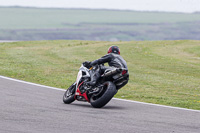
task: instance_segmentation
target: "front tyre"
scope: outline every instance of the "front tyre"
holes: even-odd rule
[[[91,105],[96,108],[100,108],[106,105],[113,97],[117,92],[116,87],[112,82],[108,81],[104,83],[103,84],[103,90],[97,95],[95,95],[91,96],[90,101]]]
[[[76,85],[74,84],[72,85],[68,88],[64,94],[63,98],[63,102],[66,104],[69,104],[75,101],[74,95],[75,97],[75,91]]]

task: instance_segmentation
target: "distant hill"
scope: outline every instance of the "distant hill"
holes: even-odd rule
[[[79,40],[97,40],[116,41],[123,40],[121,41],[138,40],[180,40],[185,39],[200,40],[200,14],[198,13],[189,14],[181,13],[153,12],[130,11],[116,10],[104,10],[82,9],[65,9],[45,8],[11,7],[0,7],[0,40],[56,40],[60,39]]]

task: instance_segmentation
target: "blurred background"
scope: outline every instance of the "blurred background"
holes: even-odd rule
[[[200,40],[200,0],[167,0],[163,1],[159,0],[89,0],[35,0],[14,0],[0,0],[0,40],[73,40],[120,41],[143,40]]]

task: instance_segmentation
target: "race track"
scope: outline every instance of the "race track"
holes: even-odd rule
[[[166,107],[125,101],[114,99],[102,109],[96,109],[91,107],[89,103],[79,102],[75,102],[69,105],[63,104],[62,99],[64,91],[59,89],[51,88],[33,84],[26,83],[8,79],[4,77],[0,76],[0,133],[152,133],[200,133],[200,111]]]

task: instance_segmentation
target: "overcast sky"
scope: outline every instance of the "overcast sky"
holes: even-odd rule
[[[197,11],[200,11],[200,0],[0,0],[0,6],[24,6],[43,7],[51,7],[70,8],[91,8],[116,9],[123,9],[144,11],[161,11],[180,12],[184,12],[189,13]]]

